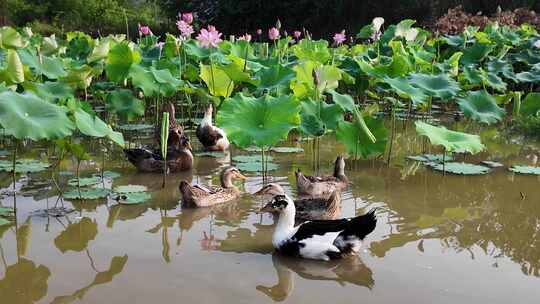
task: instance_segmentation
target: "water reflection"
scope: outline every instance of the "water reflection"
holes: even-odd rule
[[[87,217],[85,217],[77,222],[71,223],[54,239],[54,243],[57,248],[63,253],[68,251],[81,252],[87,248],[90,241],[94,240],[98,233],[97,222]]]
[[[284,256],[274,253],[272,256],[272,262],[277,274],[278,282],[274,285],[269,287],[261,285],[256,286],[256,289],[274,300],[280,302],[285,300],[291,295],[294,290],[295,273],[302,278],[308,280],[333,281],[337,283],[341,286],[348,284],[352,284],[372,289],[375,284],[372,270],[362,262],[359,257],[352,257],[337,261],[325,262],[310,260],[301,260]]]
[[[46,296],[48,287],[48,283],[47,282],[51,274],[50,269],[43,265],[37,265],[32,261],[24,258],[20,258],[17,263],[9,266],[5,269],[5,274],[4,278],[0,280],[0,292],[2,303],[32,304]]]

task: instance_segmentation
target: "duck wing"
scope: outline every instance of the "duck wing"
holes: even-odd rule
[[[223,136],[218,128],[216,128],[210,125],[199,125],[196,131],[196,135],[200,142],[206,147],[210,147],[216,145],[219,139],[223,138]]]
[[[138,163],[144,160],[150,159],[161,160],[162,160],[162,156],[150,150],[145,148],[135,148],[133,149],[124,149],[123,151],[126,156],[131,163]]]

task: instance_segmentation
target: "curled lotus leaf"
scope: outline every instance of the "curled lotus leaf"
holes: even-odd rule
[[[460,90],[459,84],[448,76],[447,74],[440,74],[436,75],[415,73],[410,75],[409,79],[412,85],[423,90],[426,95],[443,99],[448,99],[453,97],[457,95]]]
[[[465,116],[479,122],[490,124],[500,121],[505,116],[506,111],[498,106],[494,97],[485,91],[481,90],[483,91],[470,92],[466,98],[459,98],[458,103],[460,108],[463,112]]]
[[[84,199],[93,200],[105,198],[109,195],[110,191],[109,189],[101,188],[89,188],[79,189],[81,190],[75,188],[63,193],[63,197],[67,199],[72,199],[77,200]]]
[[[508,169],[511,171],[515,173],[524,174],[536,175],[540,175],[540,167],[531,166],[521,165],[515,165]]]
[[[72,186],[76,186],[79,185],[82,187],[90,186],[98,184],[102,182],[101,178],[96,176],[97,177],[80,178],[77,180],[76,178],[68,180],[68,185]]]
[[[432,145],[441,145],[449,152],[468,152],[472,154],[475,154],[484,150],[485,146],[482,144],[479,136],[455,131],[449,130],[444,127],[439,127],[428,124],[421,121],[416,121],[416,130],[419,135],[428,137]]]
[[[118,186],[114,188],[114,192],[117,193],[130,193],[141,192],[145,192],[147,191],[147,187],[146,186],[138,185],[121,185],[123,186]]]

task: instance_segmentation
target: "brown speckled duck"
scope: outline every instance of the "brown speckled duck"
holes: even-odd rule
[[[192,185],[185,181],[181,181],[179,187],[183,203],[188,207],[208,207],[227,202],[232,200],[240,196],[241,192],[232,182],[233,178],[245,180],[246,178],[236,167],[227,167],[221,172],[220,179],[221,187],[210,188],[200,185]]]
[[[343,156],[338,156],[335,161],[334,172],[332,176],[328,175],[324,176],[306,176],[299,170],[295,172],[297,185],[297,190],[299,195],[305,195],[313,197],[328,197],[335,189],[339,190],[343,190],[347,187],[349,182],[347,177],[344,172],[345,168],[345,162]]]
[[[229,142],[225,133],[223,130],[213,125],[212,120],[213,107],[211,103],[210,103],[207,108],[203,119],[197,128],[196,135],[199,140],[206,150],[213,151],[223,151],[229,148]]]
[[[167,145],[170,146],[174,143],[175,138],[174,135],[182,136],[184,133],[183,127],[176,122],[175,115],[175,107],[173,103],[169,102],[169,103],[164,104],[162,108],[162,112],[169,112],[169,137]],[[161,146],[161,122],[155,129],[154,136],[158,146]]]
[[[341,210],[341,197],[339,189],[335,189],[328,198],[301,198],[294,200],[294,202],[296,209],[296,222],[300,222],[308,220],[324,220],[335,219],[339,217]],[[274,183],[269,183],[258,191],[253,194],[255,195],[285,195],[285,192],[281,185]]]
[[[166,164],[167,162],[167,169],[170,173],[190,170],[193,165],[193,156],[191,151],[192,149],[188,138],[183,135],[178,135],[178,133],[172,133],[169,137],[171,144],[168,148]],[[136,148],[134,149],[124,149],[124,153],[127,157],[129,162],[133,164],[140,172],[163,172],[163,159],[160,153],[151,151],[144,148]]]

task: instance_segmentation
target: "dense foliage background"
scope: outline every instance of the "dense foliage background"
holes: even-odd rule
[[[178,11],[195,11],[200,22],[215,24],[222,32],[239,34],[247,31],[252,32],[258,28],[268,28],[279,18],[285,30],[292,30],[304,27],[310,30],[317,37],[325,37],[343,28],[350,32],[355,32],[364,24],[368,23],[376,16],[383,16],[390,24],[406,18],[416,19],[420,24],[431,24],[450,8],[460,5],[468,12],[490,14],[495,13],[499,5],[504,11],[521,7],[540,10],[540,1],[532,0],[389,0],[368,1],[348,0],[298,0],[276,1],[254,0],[105,0],[3,0],[1,10],[0,25],[6,24],[20,26],[31,24],[35,30],[49,33],[73,30],[83,30],[95,35],[126,32],[126,18],[131,34],[136,33],[136,23],[149,24],[156,34],[167,31],[175,32],[174,24]]]

